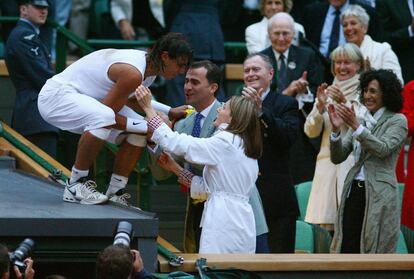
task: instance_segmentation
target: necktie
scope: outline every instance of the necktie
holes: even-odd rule
[[[201,120],[203,117],[204,116],[200,113],[197,113],[195,119],[195,121],[193,129],[191,135],[194,137],[199,137],[201,132]]]
[[[339,40],[340,22],[340,13],[341,13],[339,9],[336,9],[335,14],[335,16],[331,32],[328,50],[328,56],[338,45]]]
[[[279,65],[280,65],[278,73],[278,81],[277,86],[278,84],[277,90],[278,92],[282,92],[287,86],[287,80],[286,76],[287,74],[285,58],[283,54],[282,53],[279,57]]]
[[[194,137],[199,137],[201,132],[201,120],[203,117],[204,116],[200,113],[197,113],[195,117],[195,120],[191,135]],[[189,170],[190,171],[195,174],[198,173],[197,169],[196,169],[190,165],[188,168]],[[181,190],[182,192],[186,192],[190,190],[183,186],[181,186]]]

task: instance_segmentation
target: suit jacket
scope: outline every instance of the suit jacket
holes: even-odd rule
[[[345,180],[342,195],[341,203],[338,211],[338,217],[335,224],[335,232],[331,247],[331,251],[335,253],[339,253],[341,249],[343,233],[342,228],[342,224],[345,202],[354,179],[363,165],[364,167],[366,195],[366,205],[361,237],[361,253],[394,253],[397,245],[400,228],[400,224],[398,202],[398,190],[395,169],[399,153],[403,145],[407,135],[407,120],[402,114],[385,111],[371,131],[365,129],[357,138],[361,145],[361,153],[360,158],[350,170]],[[353,130],[349,129],[345,137],[337,141],[330,141],[331,159],[333,163],[337,164],[343,162],[353,150]]]
[[[297,140],[291,149],[290,159],[289,163],[294,183],[297,184],[303,182],[312,180],[315,167],[316,157],[319,150],[319,140],[311,140],[304,134],[303,127],[306,119],[302,112],[299,117],[300,132]],[[309,87],[312,93],[315,95],[317,87],[322,83],[322,70],[317,61],[315,53],[310,49],[302,47],[291,46],[289,50],[287,69],[287,76],[288,84],[293,81],[300,78],[304,71],[308,71],[308,75]],[[270,57],[275,71],[275,78],[273,79],[272,86],[273,88],[277,83],[278,69],[276,59],[271,46],[261,52]],[[303,109],[305,113],[309,113],[312,109],[314,103],[306,103]],[[296,65],[294,69],[289,69],[289,64]]]
[[[186,0],[176,0],[169,2],[168,11],[165,15],[167,29],[171,32],[178,32],[184,34],[194,51],[193,55],[195,59],[200,60],[206,59],[216,62],[225,62],[224,43],[224,39],[220,24],[218,9],[220,0],[206,0],[202,1]]]
[[[299,211],[298,204],[288,164],[289,158],[289,149],[296,140],[300,128],[299,113],[297,101],[294,98],[271,91],[263,102],[262,107],[263,113],[261,117],[263,142],[263,152],[262,156],[259,160],[259,170],[260,174],[256,184],[262,200],[267,220],[283,216],[299,216]]]
[[[411,54],[414,47],[414,38],[409,36],[408,27],[412,22],[412,17],[406,0],[382,0],[377,2],[376,9],[384,28],[384,40],[390,43],[398,58],[401,66],[404,80],[407,82],[414,79],[414,56]]]
[[[45,122],[38,111],[37,102],[38,95],[46,80],[54,75],[51,65],[50,55],[45,45],[30,24],[20,19],[11,33],[6,44],[5,55],[6,62],[11,79],[16,89],[16,97],[12,120],[12,127],[23,135],[30,135],[45,132],[58,132],[57,128]]]
[[[302,24],[304,25],[306,34],[308,39],[319,48],[320,42],[320,38],[327,13],[330,5],[328,1],[324,1],[322,2],[317,2],[305,7]],[[367,12],[370,18],[368,29],[368,33],[374,40],[378,41],[382,41],[382,26],[376,13],[373,8],[364,4],[359,3],[358,0],[350,0],[349,3],[361,5]],[[392,2],[392,0],[389,1]]]

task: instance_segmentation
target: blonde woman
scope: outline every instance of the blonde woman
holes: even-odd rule
[[[348,106],[353,105],[356,111],[360,105],[359,102],[359,74],[364,68],[364,59],[358,47],[354,44],[348,43],[337,48],[331,53],[332,65],[332,72],[335,78],[332,85],[322,84],[317,91],[317,99],[312,110],[306,120],[304,127],[305,134],[311,138],[318,137],[322,132],[322,138],[320,151],[317,157],[316,167],[306,213],[305,221],[311,223],[320,225],[331,231],[333,230],[333,225],[336,219],[336,213],[339,204],[345,177],[354,162],[352,154],[344,162],[339,165],[335,165],[330,161],[329,136],[331,132],[331,126],[326,108],[329,103],[346,103]],[[348,128],[345,125],[341,128],[344,135]]]

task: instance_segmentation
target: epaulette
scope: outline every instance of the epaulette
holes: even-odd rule
[[[28,40],[32,40],[35,36],[35,34],[31,34],[31,35],[24,36],[24,39]]]

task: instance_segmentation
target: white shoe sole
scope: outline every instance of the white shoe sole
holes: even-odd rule
[[[77,199],[75,195],[73,195],[65,186],[65,189],[63,195],[63,200],[67,202],[85,204],[90,205],[106,203],[108,200],[108,198],[107,198],[103,200],[92,200],[81,199]]]

